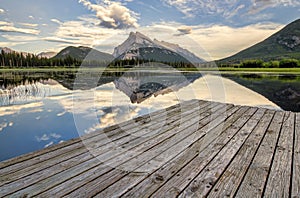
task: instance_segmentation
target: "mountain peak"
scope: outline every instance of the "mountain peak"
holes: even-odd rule
[[[116,58],[121,57],[119,56],[124,55],[123,57],[130,58],[138,56],[138,54],[132,54],[133,52],[142,48],[157,48],[155,49],[167,50],[172,51],[169,53],[176,53],[192,63],[200,63],[205,61],[192,53],[185,49],[180,47],[178,44],[169,43],[164,41],[159,41],[156,39],[153,40],[148,37],[145,35],[139,32],[130,32],[129,37],[120,45],[114,49],[114,51],[113,56]],[[123,54],[128,53],[127,55]]]
[[[117,58],[119,56],[127,51],[140,48],[143,47],[155,47],[160,48],[160,46],[156,45],[150,38],[139,32],[130,32],[129,37],[120,45],[114,49],[114,51],[113,56]]]

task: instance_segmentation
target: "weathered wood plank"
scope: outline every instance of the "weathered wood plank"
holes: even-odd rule
[[[219,179],[215,186],[213,187],[208,196],[212,198],[219,197],[233,197],[239,186],[239,185],[243,179],[243,177],[252,161],[253,157],[257,150],[274,115],[275,111],[268,110],[248,138],[236,155],[233,160]]]
[[[207,194],[228,165],[231,161],[231,160],[236,154],[242,145],[253,131],[259,121],[265,113],[265,109],[259,109],[251,118],[232,139],[218,154],[205,168],[197,177],[193,179],[187,187],[178,197],[194,196],[201,197],[208,195]]]
[[[190,144],[192,144],[196,137],[200,137],[206,133],[200,130],[196,131],[195,124],[189,124],[186,126],[182,126],[182,130],[178,132],[167,141],[162,142],[156,145],[145,152],[139,152],[140,149],[136,150],[132,149],[128,152],[121,156],[120,155],[121,159],[116,159],[119,165],[116,169],[112,169],[108,174],[102,175],[96,179],[90,182],[85,184],[68,195],[70,196],[91,196],[99,192],[117,181],[124,176],[128,174],[128,171],[134,171],[138,167],[150,161],[151,159],[152,168],[154,168],[162,163],[166,163],[165,159],[167,160],[182,150],[183,150]],[[200,117],[200,126],[203,125],[204,127],[210,123],[210,116],[205,112],[202,116],[202,114],[198,117],[191,119],[192,122],[199,122]],[[224,105],[221,105],[218,110],[213,108],[210,112],[214,112],[214,117],[217,118],[223,110]],[[133,154],[137,157],[135,157],[130,160],[123,160],[127,158]],[[136,171],[136,173],[141,174],[148,174],[147,172],[141,171]],[[84,191],[84,189],[88,189],[88,191]],[[164,157],[160,156],[164,154]],[[111,178],[108,181],[107,178]],[[137,155],[136,153],[141,153]],[[101,186],[98,184],[101,183]]]
[[[293,165],[293,169],[292,186],[291,197],[294,198],[300,198],[300,113],[298,113],[296,114],[295,127],[295,135],[294,148]]]
[[[117,155],[122,157],[117,157],[113,155],[108,154],[96,149],[94,154],[98,157],[96,158],[88,153],[87,158],[83,157],[77,160],[76,162],[68,163],[68,161],[57,165],[34,174],[34,176],[28,176],[21,179],[20,181],[22,181],[28,185],[27,189],[22,185],[20,187],[20,182],[15,183],[15,182],[10,183],[5,186],[5,190],[3,193],[13,191],[11,190],[17,191],[19,187],[25,188],[19,192],[17,192],[17,195],[27,194],[31,196],[37,193],[40,193],[42,189],[45,190],[51,187],[61,183],[65,181],[69,178],[71,178],[97,166],[108,160],[112,160],[111,164],[118,160],[126,161],[135,156],[130,156],[131,150],[129,152],[123,151],[123,153],[117,151]],[[150,148],[154,145],[148,144],[150,145],[140,144],[139,147],[142,147],[139,152],[142,153],[150,147]],[[108,167],[109,163],[107,166],[103,166],[99,173],[103,174],[111,169]],[[100,155],[104,153],[106,157],[110,157],[107,159],[103,159],[96,155]],[[172,135],[172,130],[168,130],[170,126],[166,126],[165,130],[170,131],[169,135]],[[210,104],[209,106],[202,109],[203,113],[209,109]],[[220,108],[223,104],[220,104],[212,108]],[[159,139],[160,143],[167,139]],[[152,144],[160,144],[156,142],[158,141],[153,141]],[[190,117],[186,115],[185,119],[190,119]],[[196,115],[190,114],[191,118]],[[138,152],[133,154],[139,154]],[[35,186],[29,186],[33,184]],[[165,133],[161,134],[164,135]]]
[[[246,174],[244,177],[243,181],[236,194],[236,197],[261,197],[263,192],[264,187],[271,164],[271,163],[275,150],[281,127],[284,116],[284,112],[276,112],[269,127],[266,132],[265,136]]]
[[[140,129],[134,128],[122,133],[118,133],[114,135],[110,136],[110,133],[106,134],[101,134],[96,136],[92,139],[87,139],[91,141],[83,142],[86,144],[80,144],[80,148],[76,145],[72,146],[67,149],[71,152],[65,152],[65,150],[59,152],[51,153],[50,156],[46,154],[39,158],[40,163],[31,163],[31,160],[24,164],[25,167],[20,170],[11,169],[5,174],[0,172],[1,173],[0,186],[10,182],[21,178],[39,171],[66,161],[72,158],[76,157],[90,151],[84,146],[87,145],[93,145],[93,149],[99,149],[101,146],[101,150],[104,152],[113,148],[111,142],[112,142],[121,146],[127,142],[139,137],[138,134],[136,137],[131,135],[137,134],[145,128],[149,128],[153,131],[155,128],[161,128],[161,125],[141,125]],[[176,121],[181,120],[181,115],[176,111],[169,115],[172,116],[165,122],[172,129],[174,122],[177,127]],[[191,109],[197,104],[193,103],[192,102],[191,106],[185,106],[186,112],[182,112],[182,116],[189,115],[196,110]],[[198,103],[202,105],[201,109],[210,105],[209,103]],[[55,154],[58,155],[55,157],[51,157]],[[141,142],[144,138],[139,138]],[[31,159],[35,162],[36,159]],[[117,129],[122,131],[124,129]]]
[[[285,112],[285,120],[284,120],[279,139],[276,149],[274,158],[267,182],[264,194],[265,197],[290,197],[290,190],[291,172],[293,144],[294,124],[294,113],[289,112]]]
[[[228,129],[221,133],[219,137],[201,152],[200,151],[199,155],[186,166],[176,173],[174,171],[172,178],[167,181],[167,182],[151,196],[155,197],[174,197],[178,196],[180,192],[184,190],[184,189],[190,182],[194,177],[196,177],[201,170],[219,153],[220,149],[224,147],[232,138],[239,130],[257,110],[256,108],[251,108],[245,112],[245,114],[232,124]]]
[[[159,188],[175,174],[185,166],[199,154],[205,147],[201,145],[206,143],[202,141],[205,139],[203,137],[202,139],[193,144],[192,146],[182,153],[176,158],[172,160],[153,173],[148,177],[141,182],[142,178],[134,182],[138,183],[135,187],[133,182],[126,182],[131,185],[126,186],[127,192],[121,196],[124,197],[148,197],[152,194]],[[220,129],[220,125],[209,133],[218,133],[219,130],[224,131],[234,123],[238,119],[244,114],[248,107],[239,107],[238,111],[232,115],[225,121],[224,125]],[[132,178],[130,173],[129,178],[125,176],[124,180]],[[227,137],[224,136],[225,140]],[[202,148],[202,150],[199,149]]]
[[[159,169],[153,173],[146,171],[151,168],[151,164],[147,163],[143,165],[125,177],[121,179],[99,194],[98,197],[103,197],[120,196],[130,189],[134,188],[141,194],[131,194],[130,197],[145,197],[150,196],[155,189],[159,188],[160,184],[169,179],[173,174],[173,173],[178,171],[189,162],[198,155],[205,146],[210,143],[206,138],[205,140],[206,135],[204,137],[196,140],[193,144],[188,147],[184,151],[180,153],[171,160],[166,164],[156,169]],[[226,112],[226,116],[224,125],[220,124],[208,132],[207,134],[213,133],[217,133],[230,126],[234,120],[241,116],[243,112],[247,109],[243,107],[241,111],[236,112],[241,107],[237,107],[230,109]],[[148,178],[144,182],[144,184],[133,187],[145,178]],[[149,174],[135,174],[138,172],[144,172]],[[155,158],[166,158],[160,155]],[[237,114],[239,116],[233,116]]]
[[[59,185],[45,192],[45,194],[50,193],[63,193],[66,191],[72,191],[72,188],[80,187],[80,185],[84,185],[87,182],[91,180],[95,177],[102,175],[104,173],[101,171],[99,171],[92,174],[88,173],[90,172],[85,172],[67,181],[61,185]],[[167,129],[169,130],[156,138],[151,140],[151,139],[142,144],[138,144],[138,148],[137,146],[136,149],[141,148],[145,150],[148,148],[151,148],[151,145],[155,145],[161,142],[165,139],[167,139],[174,135],[174,131]],[[97,157],[102,159],[100,160],[104,162],[108,159],[112,158],[117,155],[119,151],[115,149],[111,151],[106,153],[104,151],[102,156]],[[210,106],[206,106],[205,108],[195,112],[187,115],[186,120],[188,120],[192,118],[198,113],[204,112],[208,110]],[[133,140],[126,145],[125,149],[129,149],[132,150],[128,152],[128,159],[133,158],[129,154],[136,145]],[[114,158],[114,162],[110,162],[113,163],[117,163],[119,158]],[[99,167],[94,168],[88,171],[93,171],[99,169]],[[169,128],[171,127],[169,126],[165,126]],[[123,161],[126,159],[122,159]],[[83,180],[84,177],[84,182]]]
[[[225,111],[216,118],[212,118],[210,124],[212,126],[207,125],[195,133],[186,138],[187,139],[182,140],[170,148],[149,161],[148,162],[146,160],[145,158],[138,158],[130,161],[122,166],[128,167],[126,166],[133,167],[139,167],[133,171],[131,175],[126,175],[125,179],[114,182],[113,184],[103,191],[95,197],[106,197],[119,196],[127,190],[128,184],[133,184],[136,179],[140,177],[145,177],[147,176],[159,168],[173,158],[178,156],[178,154],[191,147],[195,142],[199,142],[204,139],[205,136],[215,131],[221,123],[223,125],[224,120],[225,120],[238,110],[236,106]],[[198,149],[200,150],[200,146],[204,146],[202,145],[211,143],[206,139],[199,145]],[[137,173],[146,173],[144,174],[135,174]],[[146,162],[146,163],[142,164],[141,162]],[[202,137],[201,134],[205,134]]]

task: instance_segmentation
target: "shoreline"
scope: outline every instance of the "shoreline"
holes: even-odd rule
[[[173,71],[184,72],[194,72],[215,73],[225,73],[223,74],[230,73],[278,73],[282,74],[299,73],[300,75],[300,68],[171,68],[175,70]],[[85,68],[70,68],[58,67],[56,68],[0,68],[0,72],[50,72],[73,71],[75,72],[79,70],[82,71],[96,71],[119,72],[143,71],[157,71],[157,69],[161,69],[161,71],[165,71],[169,72],[171,71],[163,68],[145,68],[147,69],[139,68]]]

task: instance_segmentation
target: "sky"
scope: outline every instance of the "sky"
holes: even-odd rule
[[[94,47],[102,51],[112,53],[114,48],[126,39],[131,31],[138,31],[154,39],[175,43],[191,51],[200,57],[209,60],[220,59],[234,54],[254,44],[263,40],[296,19],[300,18],[300,0],[294,0],[176,0],[59,0],[0,0],[0,47],[7,47],[20,51],[35,53],[51,51],[57,52],[67,46],[85,46]]]

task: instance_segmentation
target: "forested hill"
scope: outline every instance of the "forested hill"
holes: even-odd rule
[[[218,61],[220,63],[239,63],[244,60],[259,59],[265,61],[279,60],[286,59],[300,59],[300,19],[299,19],[284,27],[284,28],[263,41],[248,48],[232,56]]]

